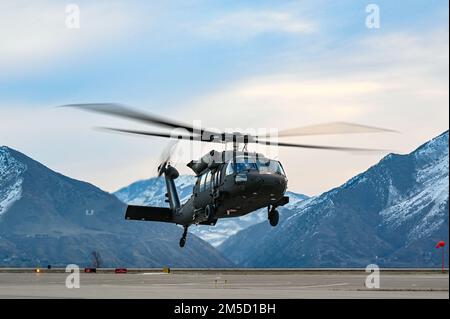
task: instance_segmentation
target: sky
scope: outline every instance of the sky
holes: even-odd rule
[[[336,121],[353,122],[398,130],[396,134],[370,134],[284,138],[285,142],[380,148],[403,154],[410,152],[426,141],[449,129],[449,66],[448,1],[436,0],[399,2],[389,1],[206,1],[198,0],[176,1],[0,1],[0,144],[14,148],[65,175],[92,183],[107,191],[114,191],[134,181],[154,176],[167,140],[106,133],[91,129],[97,126],[111,126],[132,129],[150,129],[138,123],[57,107],[62,104],[96,102],[115,102],[133,106],[138,109],[189,123],[200,120],[203,126],[220,129],[283,129]],[[341,184],[375,164],[388,153],[360,154],[327,151],[271,148],[262,150],[280,160],[288,174],[290,190],[309,195],[317,195]],[[220,146],[203,144],[198,152],[191,154],[189,145],[182,142],[172,160],[181,173],[191,173],[185,165],[187,153],[194,156]],[[369,28],[373,11],[366,12],[368,4],[375,4],[379,14],[379,26]],[[73,3],[78,10],[79,24],[74,19]]]

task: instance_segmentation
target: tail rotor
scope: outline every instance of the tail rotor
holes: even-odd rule
[[[171,158],[178,144],[178,140],[174,140],[169,142],[169,143],[163,151],[160,156],[159,164],[157,170],[157,176],[159,177],[166,172],[171,168],[170,163]]]

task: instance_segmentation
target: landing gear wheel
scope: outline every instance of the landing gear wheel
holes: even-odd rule
[[[182,249],[185,246],[187,233],[188,229],[188,226],[184,226],[184,231],[181,239],[180,240],[179,245]]]
[[[269,211],[268,217],[270,225],[274,227],[277,226],[277,225],[279,221],[279,212],[275,209],[274,208]]]

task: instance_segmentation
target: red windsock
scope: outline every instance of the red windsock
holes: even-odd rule
[[[443,241],[439,241],[436,246],[436,248],[440,248],[445,246],[445,242]]]

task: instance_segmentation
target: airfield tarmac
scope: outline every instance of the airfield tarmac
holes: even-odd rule
[[[366,289],[365,284],[367,273],[362,270],[233,270],[174,270],[170,273],[164,273],[160,270],[131,270],[126,274],[116,274],[111,270],[106,270],[95,273],[80,273],[80,289],[68,289],[65,285],[67,274],[62,269],[35,273],[34,270],[0,269],[0,298],[106,298],[207,299],[215,298],[226,299],[246,299],[259,298],[263,299],[308,298],[320,299],[335,298],[430,298],[449,299],[449,279],[448,272],[442,273],[438,271],[410,270],[380,271],[380,289]]]

